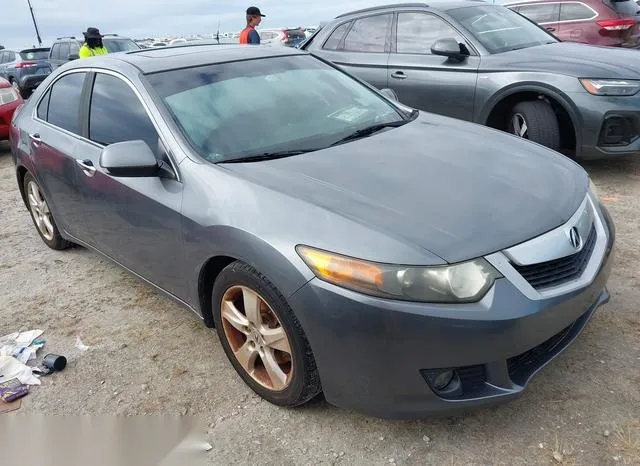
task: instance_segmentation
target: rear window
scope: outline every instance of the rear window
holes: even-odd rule
[[[32,50],[24,50],[20,52],[20,57],[21,55],[22,60],[38,60],[47,59],[49,55],[49,49],[36,49]]]
[[[111,39],[103,38],[103,44],[107,49],[109,53],[113,53],[127,51],[139,50],[141,47],[132,40],[128,39]]]
[[[631,0],[622,0],[618,1],[608,0],[604,0],[604,3],[608,6],[613,9],[618,13],[625,16],[631,16],[640,15],[640,7],[635,1]]]

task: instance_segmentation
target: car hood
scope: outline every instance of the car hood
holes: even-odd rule
[[[456,262],[498,251],[546,232],[566,222],[580,205],[588,189],[588,176],[579,166],[567,158],[536,144],[478,125],[422,112],[417,119],[401,127],[385,130],[363,139],[315,152],[269,161],[219,164],[246,179],[302,200],[429,251],[448,262]]]
[[[629,79],[640,78],[640,54],[638,50],[612,47],[605,47],[569,42],[562,42],[544,45],[483,57],[483,70],[488,71],[492,69],[507,71],[518,71],[553,72],[578,77]]]

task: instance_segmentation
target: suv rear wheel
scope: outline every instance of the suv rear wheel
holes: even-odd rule
[[[508,132],[520,137],[530,140],[557,151],[560,147],[560,133],[558,120],[550,104],[542,100],[520,102],[514,106],[508,117]]]

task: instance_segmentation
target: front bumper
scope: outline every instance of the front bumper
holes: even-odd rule
[[[582,91],[582,93],[571,93],[570,97],[580,111],[583,119],[582,124],[576,122],[578,138],[578,144],[576,152],[577,157],[581,159],[601,159],[605,158],[635,155],[640,155],[640,95],[623,97],[594,96]],[[613,138],[607,142],[607,134],[613,134],[621,132],[620,138]]]
[[[611,226],[602,260],[591,283],[574,291],[548,298],[533,300],[526,296],[507,279],[499,279],[486,296],[478,303],[453,306],[400,302],[370,297],[336,287],[315,278],[290,298],[290,302],[304,329],[315,356],[325,396],[328,402],[341,407],[384,418],[419,418],[439,413],[447,414],[509,400],[519,395],[534,375],[574,341],[584,328],[598,307],[609,300],[606,285],[611,267],[615,229]],[[452,398],[437,395],[426,382],[425,370],[456,368],[463,387],[462,394]]]
[[[51,73],[46,73],[48,74],[28,75],[23,77],[20,81],[20,88],[24,91],[32,91],[38,87],[48,76]]]

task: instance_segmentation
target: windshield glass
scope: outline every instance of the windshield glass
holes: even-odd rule
[[[49,55],[49,49],[35,49],[31,50],[25,50],[20,52],[20,57],[21,55],[22,60],[36,60],[47,59]]]
[[[406,118],[395,107],[363,85],[332,67],[308,55],[300,55],[209,65],[195,68],[163,72],[147,76],[151,85],[160,96],[187,140],[200,155],[211,162],[219,162],[283,151],[311,151],[327,147],[357,131],[374,125],[398,122]]]
[[[139,50],[140,48],[134,41],[127,39],[113,39],[103,38],[103,43],[109,52],[110,53],[114,53],[118,52],[127,51]]]
[[[558,42],[558,40],[544,30],[517,13],[505,7],[499,6],[475,6],[448,10],[448,13],[464,27],[492,54],[536,46],[549,43]]]

